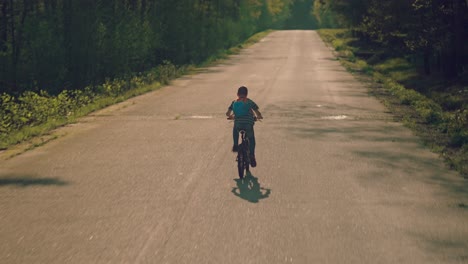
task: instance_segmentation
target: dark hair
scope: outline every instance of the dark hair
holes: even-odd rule
[[[238,95],[243,95],[247,96],[248,95],[248,91],[247,87],[243,86],[241,86],[238,90]]]

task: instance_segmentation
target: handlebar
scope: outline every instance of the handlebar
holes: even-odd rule
[[[227,117],[227,120],[235,120],[235,115],[231,115]],[[263,118],[264,117],[260,118],[256,117],[258,116],[254,116],[254,122],[261,121]]]

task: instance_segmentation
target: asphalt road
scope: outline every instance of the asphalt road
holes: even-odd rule
[[[388,113],[382,103],[368,94],[367,88],[346,72],[314,31],[279,31],[271,34],[262,41],[219,65],[205,69],[199,73],[176,80],[172,85],[94,114],[75,125],[63,129],[67,135],[0,164],[0,263],[336,263],[468,263],[468,188],[466,180],[446,168],[442,161],[422,145],[412,133]],[[259,105],[265,120],[256,124],[258,167],[252,170],[252,176],[242,182],[237,180],[235,156],[231,151],[231,124],[223,117],[240,84],[249,86],[251,98]]]

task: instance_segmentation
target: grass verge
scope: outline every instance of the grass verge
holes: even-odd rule
[[[322,39],[334,49],[340,62],[350,72],[364,76],[372,83],[371,87],[373,94],[383,101],[388,108],[416,133],[431,150],[441,155],[450,167],[458,171],[466,178],[468,177],[468,87],[463,87],[463,81],[452,83],[448,83],[438,76],[425,76],[418,71],[418,65],[407,58],[388,55],[385,50],[379,50],[364,43],[353,37],[348,29],[323,29],[318,31]]]

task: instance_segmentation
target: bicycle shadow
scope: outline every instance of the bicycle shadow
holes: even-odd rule
[[[235,179],[237,186],[232,188],[231,192],[238,197],[252,203],[258,203],[262,199],[268,198],[271,193],[271,189],[261,187],[258,181],[258,178],[254,177],[249,171],[246,176],[242,179]]]
[[[69,184],[69,182],[64,181],[58,178],[43,177],[39,177],[30,175],[2,175],[0,178],[0,187],[11,186],[23,187],[40,186],[64,186]]]

